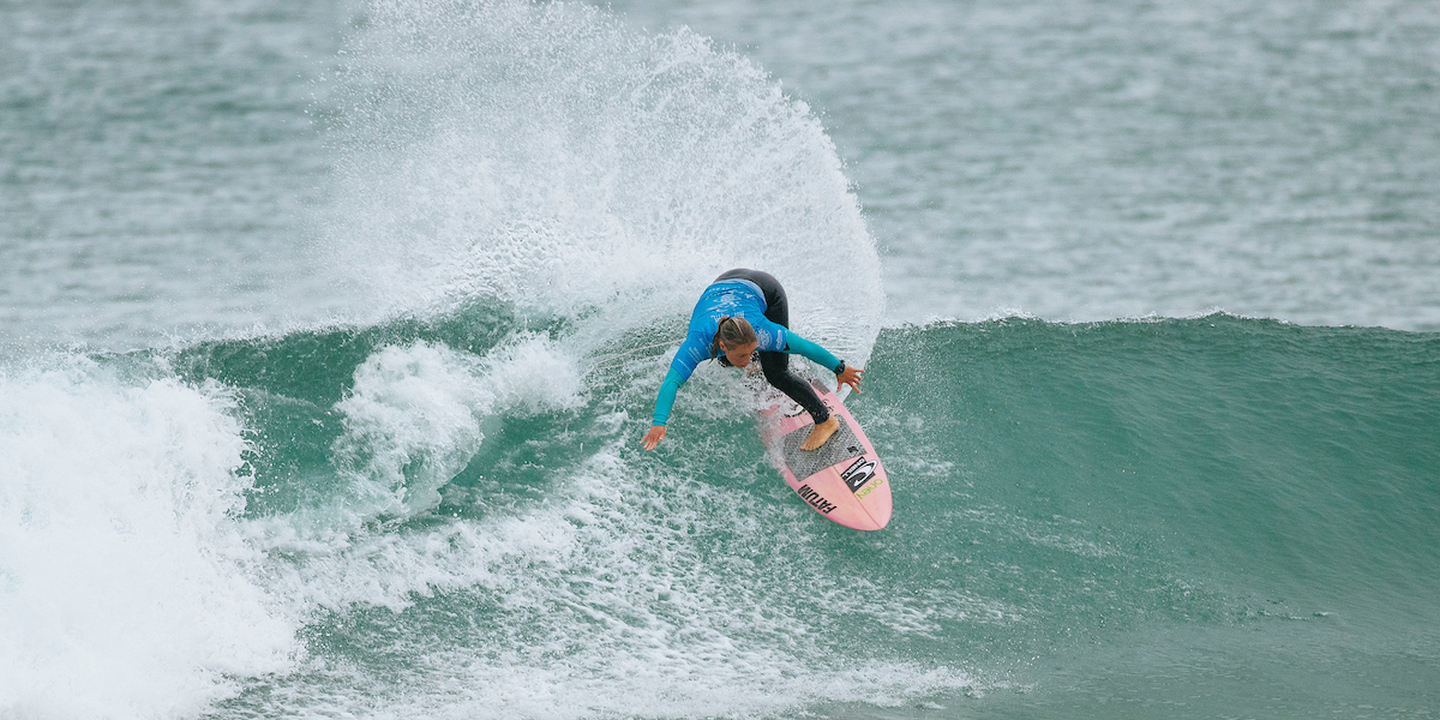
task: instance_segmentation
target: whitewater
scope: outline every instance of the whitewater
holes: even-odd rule
[[[1163,5],[1137,2],[676,4],[405,0],[288,6],[264,0],[174,5],[0,6],[0,89],[0,718],[887,718],[1427,718],[1440,712],[1440,258],[1435,230],[1440,159],[1440,18],[1422,5],[1394,2]],[[657,391],[701,288],[732,266],[766,268],[787,286],[795,329],[869,372],[847,404],[886,460],[896,511],[886,530],[864,534],[824,521],[788,490],[765,456],[754,421],[760,380],[707,365],[684,387],[660,450],[639,447]]]

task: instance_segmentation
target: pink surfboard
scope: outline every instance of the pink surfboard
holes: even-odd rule
[[[811,383],[832,414],[840,419],[840,429],[820,448],[811,452],[798,449],[813,425],[810,415],[788,398],[760,412],[760,431],[770,456],[788,486],[821,515],[846,527],[870,531],[882,529],[890,521],[892,510],[891,492],[886,472],[871,442],[837,396],[818,382]]]

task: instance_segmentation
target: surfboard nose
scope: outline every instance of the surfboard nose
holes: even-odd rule
[[[848,468],[844,462],[812,474],[797,486],[792,485],[799,496],[818,512],[833,521],[853,529],[871,531],[882,529],[888,524],[892,513],[892,500],[887,476],[877,462],[862,471],[866,474],[858,480],[847,481],[845,473]],[[790,483],[792,475],[785,478]]]

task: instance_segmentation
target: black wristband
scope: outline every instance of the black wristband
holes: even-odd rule
[[[838,365],[833,368],[834,374],[839,375],[843,373],[846,368],[845,361],[841,360]]]

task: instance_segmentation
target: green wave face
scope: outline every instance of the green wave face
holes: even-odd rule
[[[1349,672],[1361,660],[1398,676],[1433,679],[1436,611],[1440,449],[1440,337],[1375,329],[1303,327],[1230,317],[1069,325],[1017,319],[883,330],[872,355],[864,393],[848,401],[885,460],[894,484],[896,515],[885,532],[863,534],[826,522],[791,495],[764,457],[751,417],[757,387],[733,371],[702,372],[683,390],[667,440],[655,454],[638,448],[667,348],[589,357],[574,349],[572,323],[523,321],[506,311],[476,307],[442,319],[194,346],[167,361],[189,385],[216,381],[233,390],[249,442],[240,474],[249,480],[237,522],[265,556],[252,570],[292,616],[306,657],[285,675],[250,681],[216,715],[375,702],[395,715],[462,707],[482,717],[693,717],[873,712],[862,708],[967,707],[978,716],[1088,716],[1116,697],[1155,698],[1199,682],[1193,717],[1236,709],[1277,683],[1295,691],[1294,707],[1312,710],[1366,701],[1371,685]],[[1432,683],[1415,684],[1397,698],[1420,708],[1433,699]]]

